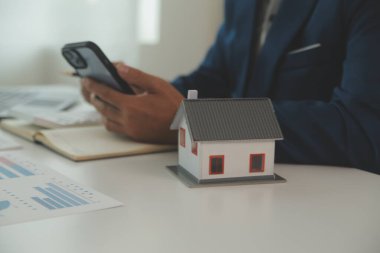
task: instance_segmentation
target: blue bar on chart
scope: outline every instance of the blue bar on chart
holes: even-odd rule
[[[2,168],[0,172],[4,176],[8,178],[14,178],[22,176],[32,176],[35,174],[34,173],[27,169],[19,165],[4,157],[1,157],[0,155],[0,164],[2,164],[5,166],[0,166]]]
[[[72,207],[72,205],[71,205],[60,198],[40,187],[35,187],[36,190],[42,193],[57,203],[60,204],[61,207],[56,207],[59,208],[68,207]],[[49,204],[51,204],[50,202]],[[53,206],[55,206],[54,204]]]
[[[20,173],[25,176],[33,176],[34,174],[28,170],[16,164],[12,164],[14,165],[11,165],[11,169],[12,168],[16,171]]]
[[[80,203],[73,200],[64,195],[50,187],[45,189],[47,190],[45,191],[47,191],[55,195],[56,196],[57,196],[67,202],[73,205],[73,206],[77,206],[81,205]]]
[[[32,199],[41,205],[45,207],[50,210],[56,209],[55,208],[47,203],[41,199],[37,197],[32,197]]]
[[[63,188],[57,185],[52,183],[48,183],[48,187],[44,188],[40,187],[35,187],[33,188],[48,198],[35,197],[37,196],[31,198],[41,205],[50,210],[52,210],[72,207],[75,206],[79,206],[89,204],[87,201],[69,192]]]
[[[48,183],[49,187],[50,186],[62,194],[72,199],[73,200],[78,202],[83,205],[89,204],[89,202],[71,193],[60,187],[55,184],[51,183]]]
[[[49,205],[54,206],[54,207],[59,209],[60,208],[64,208],[63,206],[58,203],[57,203],[52,200],[48,198],[44,198],[43,200],[49,204]]]
[[[11,171],[1,166],[0,167],[0,173],[1,175],[6,177],[9,178],[15,178],[20,177]]]
[[[2,163],[8,167],[12,168],[12,169],[18,173],[19,173],[24,176],[33,176],[34,174],[29,170],[11,161],[10,160],[3,157],[0,157],[0,163]]]

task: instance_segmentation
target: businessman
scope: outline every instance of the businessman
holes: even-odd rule
[[[121,76],[134,87],[137,94],[132,96],[118,93],[90,79],[82,79],[82,90],[85,97],[103,115],[104,123],[108,130],[124,134],[139,141],[176,142],[176,133],[169,131],[169,126],[180,103],[189,89],[197,89],[201,97],[270,97],[286,140],[276,143],[276,162],[346,166],[351,166],[380,174],[380,0],[262,0],[226,0],[225,5],[225,20],[214,43],[208,52],[203,62],[193,73],[178,78],[171,84],[161,79],[120,63],[116,65]]]

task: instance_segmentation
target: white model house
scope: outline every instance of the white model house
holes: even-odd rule
[[[252,98],[247,99],[187,99],[183,101],[172,123],[171,129],[179,129],[179,167],[199,183],[257,179],[269,179],[274,177],[274,163],[275,141],[283,139],[282,133],[275,115],[271,100],[266,98]]]

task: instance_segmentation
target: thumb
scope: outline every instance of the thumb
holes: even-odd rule
[[[156,93],[160,91],[162,80],[159,78],[151,75],[139,70],[126,65],[123,63],[118,63],[116,66],[119,75],[129,84],[137,88],[138,89],[147,91],[149,93]]]

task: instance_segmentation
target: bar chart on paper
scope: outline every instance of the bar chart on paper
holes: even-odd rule
[[[87,198],[77,194],[69,189],[66,189],[57,185],[53,183],[48,183],[46,187],[34,187],[34,189],[44,196],[43,197],[33,196],[32,199],[39,204],[44,207],[50,210],[80,206],[86,205],[94,203],[90,196],[94,194],[85,191],[89,194],[89,198]]]
[[[6,156],[0,155],[0,225],[6,225],[33,220],[91,211],[121,206],[121,203],[90,188],[82,186],[76,183],[56,172],[46,168],[42,168],[21,158],[10,155]]]
[[[20,163],[13,161],[14,157],[9,157],[1,156],[0,154],[0,180],[7,179],[32,176],[36,175],[40,175],[44,174],[44,172],[34,166],[30,163],[20,162]]]

